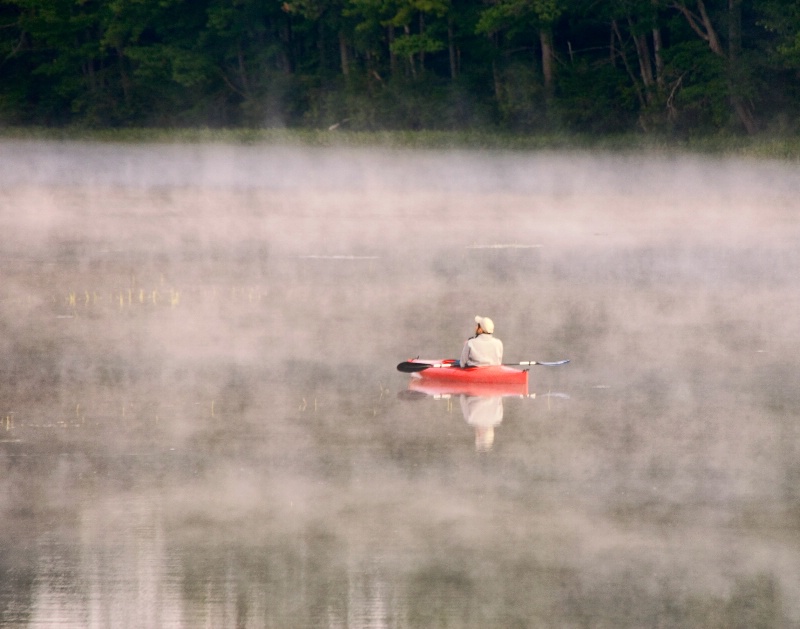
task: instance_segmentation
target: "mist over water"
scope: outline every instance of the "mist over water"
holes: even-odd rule
[[[208,145],[130,145],[7,141],[0,144],[0,349],[0,515],[5,541],[0,558],[0,626],[471,627],[792,627],[800,624],[800,432],[797,421],[799,221],[800,175],[786,164],[691,156],[432,151]],[[567,367],[531,367],[528,397],[506,396],[489,440],[467,416],[460,396],[406,395],[410,380],[394,366],[409,357],[456,358],[477,314],[493,317],[508,361],[571,359]]]

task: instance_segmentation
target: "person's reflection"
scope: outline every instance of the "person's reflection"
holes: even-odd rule
[[[466,422],[475,429],[475,447],[478,452],[486,452],[492,448],[494,441],[494,430],[503,420],[503,401],[501,396],[477,396],[462,394],[460,398],[460,405]]]

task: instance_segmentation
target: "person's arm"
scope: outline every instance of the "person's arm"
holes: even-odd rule
[[[460,367],[466,367],[469,357],[469,352],[470,350],[469,345],[469,341],[466,341],[463,347],[459,363]]]

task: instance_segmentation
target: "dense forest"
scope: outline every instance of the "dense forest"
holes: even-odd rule
[[[609,133],[634,130],[683,135],[714,132],[794,134],[800,129],[800,2],[787,0],[0,0],[0,125],[85,126],[95,128],[140,126],[281,127],[377,129],[496,129],[521,132],[562,131]]]

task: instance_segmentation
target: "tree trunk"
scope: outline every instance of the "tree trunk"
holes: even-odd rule
[[[647,103],[645,96],[642,91],[639,80],[638,80],[629,63],[624,48],[622,37],[616,20],[612,20],[612,31],[620,45],[619,56],[635,88],[640,105],[642,108],[646,107]],[[612,35],[612,50],[614,47],[614,39]]]
[[[651,104],[653,99],[653,86],[654,82],[649,48],[647,40],[645,35],[632,35],[638,58],[641,78],[644,89],[644,94],[647,104]],[[632,33],[636,32],[635,31],[632,19],[628,16],[628,22]]]
[[[419,17],[419,32],[420,36],[424,35],[425,29],[424,14],[420,12]],[[421,50],[419,54],[420,64],[420,72],[424,73],[425,69],[425,51]]]
[[[729,22],[728,26],[729,42],[729,59],[734,63],[740,55],[742,34],[741,29],[741,0],[729,0],[728,4],[729,10]]]
[[[453,34],[453,22],[451,17],[448,21],[448,44],[450,67],[451,80],[455,80],[457,77],[458,69],[456,51]]]
[[[325,33],[324,26],[322,20],[319,20],[318,25],[318,46],[320,65],[320,69],[323,75],[325,74],[327,62]]]
[[[741,80],[739,76],[739,67],[742,35],[741,26],[741,6],[742,0],[729,0],[728,7],[728,36],[728,63],[729,87],[731,94],[731,101],[734,111],[748,134],[753,134],[758,130],[753,114],[741,94]]]
[[[394,41],[394,26],[389,24],[388,29],[389,59],[390,69],[390,73],[393,77],[396,75],[397,67],[397,58],[396,54],[392,51],[392,45]]]
[[[725,54],[715,29],[707,13],[703,0],[697,0],[698,7],[708,38],[709,45],[712,51],[717,54],[724,57]]]
[[[293,33],[290,19],[286,19],[277,29],[277,36],[281,44],[279,48],[279,64],[286,75],[292,74],[295,68],[294,43]]]
[[[492,68],[493,84],[496,102],[501,106],[502,92],[502,86],[500,74],[498,70],[496,61],[494,59],[492,62]]]
[[[540,39],[541,51],[542,69],[545,97],[549,101],[553,94],[553,58],[552,33],[549,27],[540,29]]]
[[[658,10],[659,0],[651,0],[655,24],[652,30],[655,70],[656,68],[656,84],[659,91],[663,93],[665,89],[664,64],[662,53],[663,47],[663,43],[661,31],[658,25]]]
[[[248,99],[251,97],[248,77],[246,67],[244,55],[240,43],[237,47],[237,53],[238,71],[243,93],[245,94]]]
[[[663,91],[665,89],[664,68],[664,63],[662,53],[663,46],[660,28],[656,27],[652,30],[654,49],[654,56],[656,72],[656,81],[659,91]]]
[[[609,60],[612,67],[616,68],[616,56],[617,58],[615,42],[616,36],[613,24],[610,30],[609,45]]]
[[[126,106],[131,106],[131,82],[129,74],[126,67],[126,59],[122,47],[117,47],[116,49],[120,71],[121,88],[123,93],[123,99]]]
[[[408,58],[410,69],[411,75],[415,80],[417,76],[415,57],[413,53],[409,54]],[[405,33],[407,36],[410,35],[410,28],[406,25],[404,28]]]
[[[726,56],[712,23],[707,13],[703,0],[697,0],[697,4],[699,15],[694,13],[682,2],[675,2],[670,5],[683,14],[692,29],[704,40],[708,43],[711,50],[716,54],[724,58]]]
[[[87,80],[88,90],[91,94],[97,91],[97,85],[95,77],[94,63],[90,60],[82,64],[82,72]]]
[[[350,72],[350,68],[349,55],[346,37],[343,32],[339,31],[339,45],[341,68],[342,73],[345,78],[349,78]]]
[[[731,98],[733,108],[735,113],[749,135],[754,135],[757,131],[757,125],[751,110],[740,96],[734,94]]]

